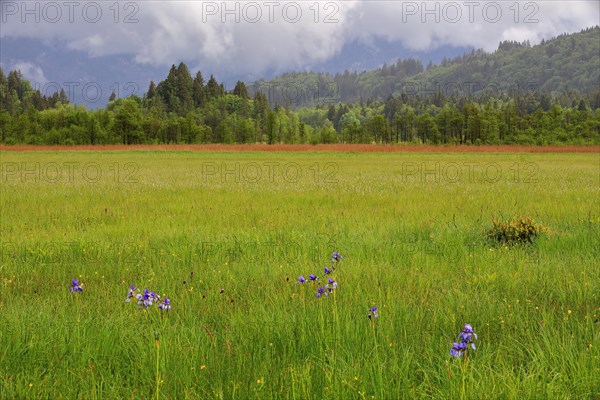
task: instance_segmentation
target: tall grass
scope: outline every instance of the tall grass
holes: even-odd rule
[[[125,152],[2,153],[0,306],[0,398],[40,398],[281,399],[516,398],[600,398],[600,326],[599,171],[597,154],[241,153]],[[485,236],[494,218],[503,219],[526,214],[550,229],[530,246],[490,246]],[[124,301],[130,284],[156,291],[172,300],[172,311],[144,310]],[[295,284],[299,275],[318,274],[323,285],[333,250],[345,255],[334,275],[339,287],[330,296],[317,299],[315,283]],[[480,338],[467,363],[449,357],[450,346],[466,322],[472,324]],[[57,164],[66,175],[66,163],[74,163],[73,176],[58,180],[42,173]],[[84,283],[83,293],[69,293],[71,277]],[[373,322],[366,313],[373,304],[379,306],[379,317]],[[301,175],[282,175],[285,166]],[[19,174],[23,166],[40,174]],[[249,174],[259,165],[261,178]],[[90,175],[99,168],[101,177]]]

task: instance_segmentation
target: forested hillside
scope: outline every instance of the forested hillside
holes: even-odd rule
[[[333,75],[322,73],[289,73],[268,81],[258,81],[250,89],[259,89],[266,93],[270,93],[273,103],[283,105],[287,102],[297,107],[335,101],[352,103],[370,99],[384,100],[390,95],[401,95],[429,94],[436,91],[446,95],[468,95],[487,91],[491,92],[520,90],[541,91],[549,93],[573,90],[590,91],[600,85],[600,27],[596,26],[574,34],[564,34],[532,47],[528,41],[521,42],[509,41],[501,42],[495,52],[490,54],[479,50],[451,59],[443,59],[440,65],[424,65],[416,59],[399,60],[395,63],[387,64],[376,70],[359,72],[346,71]]]

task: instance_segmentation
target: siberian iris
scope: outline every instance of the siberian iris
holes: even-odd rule
[[[337,283],[334,279],[330,278],[328,278],[328,284],[324,287],[330,292],[331,292],[337,288]]]
[[[73,279],[72,278],[70,292],[82,292],[83,290],[82,284],[80,284],[79,280]]]
[[[171,300],[167,297],[165,300],[158,305],[158,308],[168,311],[171,310],[170,301]]]
[[[368,314],[369,319],[373,319],[378,317],[378,307],[376,306],[374,306],[369,309]]]
[[[136,289],[134,285],[131,285],[129,288],[129,290],[125,301],[128,302],[130,302],[130,299],[134,297],[135,295],[135,291]]]
[[[461,332],[457,337],[460,338],[460,342],[453,342],[453,345],[450,351],[450,356],[457,358],[462,357],[460,356],[465,355],[469,347],[473,350],[476,350],[476,345],[472,342],[477,339],[478,339],[477,335],[470,324],[466,324]]]

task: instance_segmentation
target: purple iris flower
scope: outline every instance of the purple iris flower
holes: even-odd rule
[[[135,295],[135,291],[136,289],[134,285],[131,285],[129,288],[129,290],[125,301],[128,302],[130,302],[130,299],[134,297]]]
[[[171,309],[170,300],[167,296],[163,302],[158,305],[158,309],[159,308],[163,310],[170,311]]]
[[[472,342],[472,341],[473,336],[476,340],[477,339],[477,335],[473,330],[472,326],[470,324],[466,324],[462,332],[457,336],[461,338],[461,341],[468,343]]]
[[[373,307],[369,309],[368,314],[369,319],[373,319],[378,317],[378,308],[377,306],[373,306]]]
[[[453,342],[453,344],[452,348],[450,352],[450,355],[456,358],[459,358],[466,350],[466,343],[462,342],[458,343],[457,342]]]
[[[333,252],[332,260],[330,261],[334,262],[338,262],[342,260],[343,258],[343,257],[340,253],[336,252]]]
[[[324,287],[330,292],[331,292],[337,288],[337,283],[334,279],[330,278],[328,278],[328,284]]]
[[[298,277],[298,279],[297,283],[304,283],[306,280],[302,275]]]
[[[453,357],[458,358],[466,353],[469,347],[473,350],[476,350],[476,345],[472,342],[477,339],[478,339],[477,335],[470,324],[466,324],[461,332],[458,336],[460,339],[460,343],[454,342],[451,350],[450,351],[450,355]]]
[[[82,292],[83,290],[83,288],[79,281],[80,280],[72,279],[71,284],[70,292]]]
[[[150,305],[151,307],[155,301],[159,301],[161,297],[157,295],[153,292],[151,292],[146,288],[143,293],[137,295],[136,297],[138,301],[138,305],[139,307],[143,306],[147,309]]]
[[[311,281],[315,281],[319,278],[316,275],[312,274],[311,275],[310,273],[309,278]]]

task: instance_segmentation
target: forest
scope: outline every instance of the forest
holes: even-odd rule
[[[18,70],[9,71],[7,76],[0,68],[0,131],[2,144],[31,144],[42,145],[190,143],[395,143],[450,144],[600,144],[600,96],[598,38],[600,27],[593,27],[575,34],[563,35],[533,46],[526,42],[501,42],[496,52],[489,54],[481,50],[425,67],[416,59],[401,60],[373,71],[349,72],[334,75],[309,73],[284,74],[272,80],[247,84],[239,80],[231,92],[211,74],[207,81],[201,71],[192,74],[184,62],[171,66],[166,79],[157,83],[151,81],[145,94],[119,98],[113,94],[105,108],[94,110],[71,104],[64,91],[47,96],[34,89]]]

